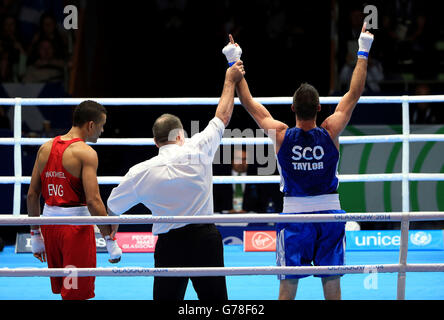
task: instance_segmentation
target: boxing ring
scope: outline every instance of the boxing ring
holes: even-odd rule
[[[337,215],[327,214],[300,214],[295,216],[272,214],[223,214],[205,217],[156,217],[148,215],[125,215],[118,217],[29,217],[20,215],[21,185],[30,183],[30,177],[22,175],[22,145],[40,145],[50,138],[22,138],[22,107],[31,106],[68,106],[77,105],[86,99],[81,98],[33,99],[18,98],[12,99],[0,99],[0,105],[14,106],[14,138],[0,138],[0,145],[14,146],[14,176],[0,177],[0,184],[14,184],[13,213],[0,215],[0,226],[14,225],[97,224],[141,224],[182,222],[189,223],[234,223],[245,222],[254,223],[297,222],[377,221],[401,221],[401,241],[396,264],[392,255],[387,264],[354,264],[342,266],[302,267],[248,266],[233,266],[222,268],[148,268],[144,266],[59,269],[37,268],[18,268],[0,267],[0,279],[12,277],[33,277],[64,276],[74,273],[79,276],[123,277],[182,276],[231,276],[297,274],[363,274],[373,272],[380,274],[397,273],[397,299],[401,300],[405,299],[406,273],[434,272],[444,272],[444,258],[440,257],[436,263],[407,263],[409,221],[420,221],[444,220],[444,212],[410,212],[409,196],[409,181],[444,181],[444,173],[411,173],[409,167],[410,143],[427,141],[444,142],[444,134],[410,134],[409,104],[423,102],[444,102],[444,95],[432,96],[395,96],[361,97],[358,104],[402,104],[402,134],[340,137],[340,144],[390,143],[402,142],[402,169],[400,173],[360,174],[339,175],[339,183],[356,182],[371,182],[394,181],[402,182],[402,212],[349,213]],[[220,98],[131,98],[125,99],[103,98],[87,98],[108,106],[132,105],[137,106],[162,106],[203,105],[214,106],[218,104]],[[215,176],[213,180],[214,184],[248,183],[280,183],[280,176]],[[154,146],[154,140],[147,138],[100,138],[95,145],[105,145]],[[221,145],[251,145],[272,143],[269,138],[223,138]],[[291,105],[292,97],[256,98],[263,105]],[[99,184],[115,185],[120,183],[122,176],[97,177]],[[337,104],[341,97],[320,97],[320,104]],[[239,100],[235,98],[235,104],[240,104]]]

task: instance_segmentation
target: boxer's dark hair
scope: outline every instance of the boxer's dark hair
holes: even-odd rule
[[[101,120],[101,115],[103,114],[107,115],[107,111],[104,106],[94,101],[90,100],[86,100],[81,103],[77,106],[75,108],[73,112],[73,126],[80,127],[84,124],[90,121],[97,123]]]
[[[164,114],[157,118],[152,128],[154,138],[157,144],[162,144],[169,141],[173,141],[171,140],[176,138],[177,130],[183,130],[183,125],[178,117],[171,114]]]
[[[317,90],[311,85],[307,83],[303,83],[296,91],[293,97],[293,104],[297,118],[303,120],[311,120],[315,118],[317,113],[317,108],[319,104],[319,94]]]

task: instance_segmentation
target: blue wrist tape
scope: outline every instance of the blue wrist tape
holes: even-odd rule
[[[368,52],[362,51],[358,51],[357,55],[360,56],[366,56],[364,57],[368,58]]]

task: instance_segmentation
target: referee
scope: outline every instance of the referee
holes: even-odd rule
[[[239,61],[226,71],[223,91],[214,117],[203,131],[185,141],[183,127],[179,118],[169,114],[164,114],[157,119],[153,126],[154,141],[159,149],[158,155],[131,168],[117,187],[113,189],[107,203],[110,215],[119,215],[140,202],[149,208],[154,216],[207,216],[213,214],[212,169],[213,158],[220,144],[225,128],[229,123],[233,111],[235,86],[244,76],[243,62]],[[154,256],[155,268],[174,267],[224,267],[222,237],[214,224],[158,223],[153,223],[153,234],[158,236]],[[189,277],[154,277],[153,300],[183,300]],[[225,277],[220,277],[190,277],[199,300],[228,300]]]

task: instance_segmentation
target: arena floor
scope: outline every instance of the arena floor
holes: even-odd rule
[[[380,273],[369,286],[365,281],[369,274],[353,274],[345,275],[342,279],[342,295],[344,300],[396,300],[397,273]],[[96,295],[95,300],[152,300],[153,277],[124,277],[96,277]],[[277,298],[279,283],[276,276],[228,276],[227,281],[229,300],[273,300]],[[22,278],[14,277],[7,278],[3,276],[0,280],[0,300],[60,300],[60,296],[51,293],[49,279],[45,277],[26,277]],[[406,300],[444,300],[444,272],[436,273],[408,273],[406,283]],[[225,266],[232,267],[275,266],[275,252],[243,252],[242,245],[225,245]],[[346,264],[351,265],[398,264],[399,251],[348,251],[346,257]],[[6,246],[0,254],[0,268],[47,267],[46,263],[42,264],[29,253],[15,254],[13,246]],[[321,282],[318,278],[310,277],[301,279],[296,300],[319,300],[323,298]],[[125,253],[118,267],[154,267],[152,253]],[[408,263],[444,263],[444,251],[408,251]],[[110,267],[115,266],[108,263],[108,253],[98,253],[97,267]],[[188,300],[196,300],[197,296],[190,282],[184,299]]]

